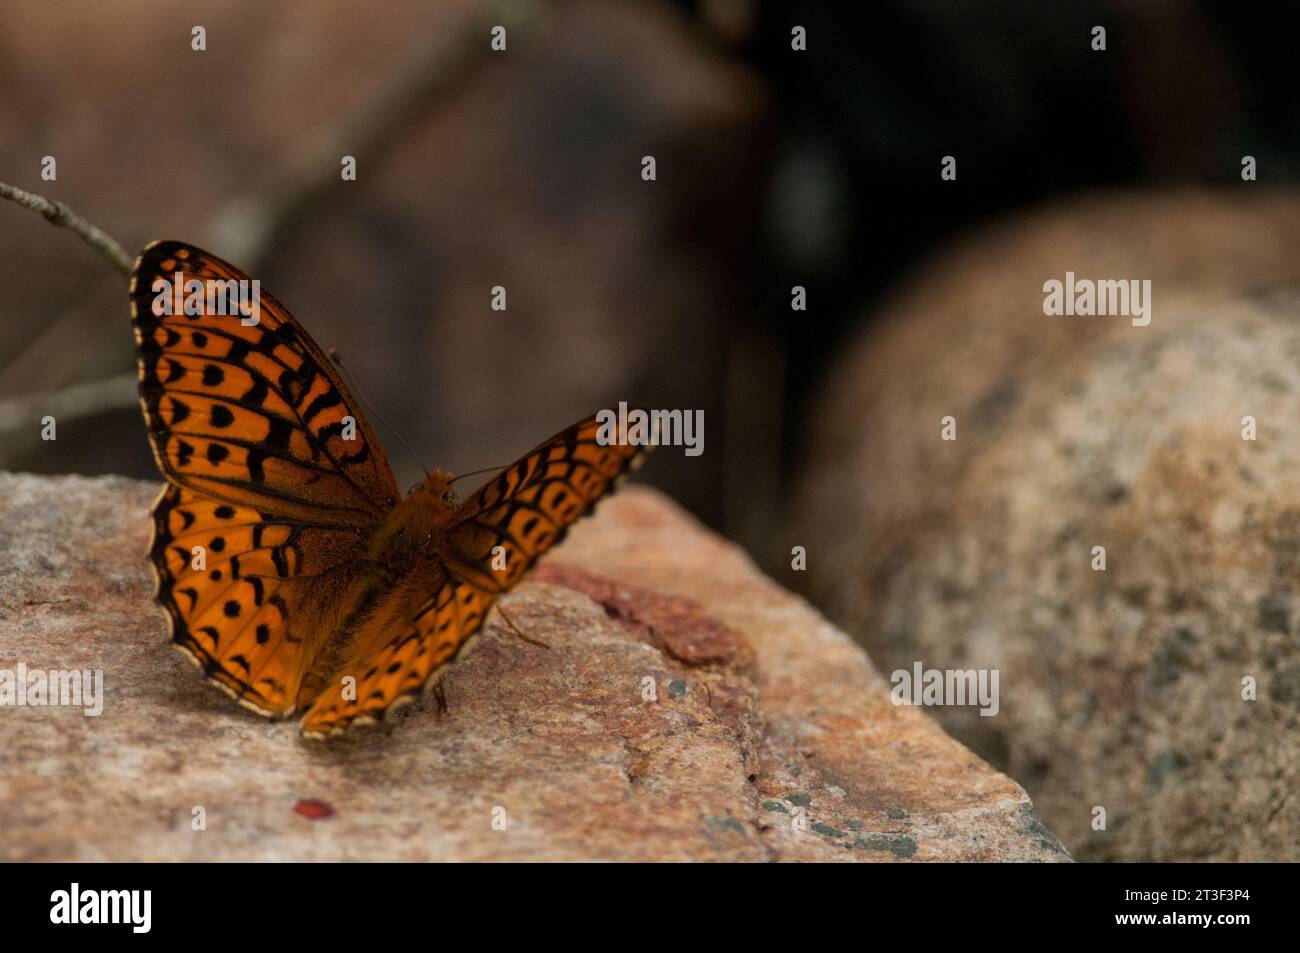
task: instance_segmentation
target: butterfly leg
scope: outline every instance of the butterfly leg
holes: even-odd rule
[[[549,650],[550,646],[542,641],[529,637],[518,627],[504,610],[500,604],[497,604],[496,610],[511,633],[523,641]]]
[[[440,713],[446,713],[448,708],[442,679],[438,679],[433,688],[433,693]]]

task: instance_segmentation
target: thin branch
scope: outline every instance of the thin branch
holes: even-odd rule
[[[39,432],[41,416],[50,415],[60,424],[100,415],[107,410],[137,407],[139,403],[136,373],[125,373],[23,398],[0,400],[0,438],[8,441],[25,433],[29,435]]]
[[[123,274],[129,276],[133,264],[132,259],[114,238],[95,225],[74,212],[64,203],[0,182],[0,196],[42,215],[52,224],[73,231]]]

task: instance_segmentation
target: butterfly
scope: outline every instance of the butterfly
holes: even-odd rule
[[[302,733],[320,738],[357,725],[374,723],[436,682],[468,650],[494,604],[639,460],[645,448],[603,439],[594,415],[544,441],[463,501],[456,500],[449,474],[435,470],[402,497],[382,447],[336,368],[287,309],[265,292],[239,310],[205,307],[201,294],[187,307],[184,288],[246,288],[212,282],[252,282],[240,269],[192,245],[165,240],[148,244],[135,263],[129,286],[142,407],[155,460],[167,482],[153,508],[150,556],[155,572],[155,598],[167,611],[172,641],[201,669],[207,680],[246,707],[272,717],[302,712]]]

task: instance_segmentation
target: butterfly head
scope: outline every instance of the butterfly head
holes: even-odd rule
[[[423,495],[428,495],[433,497],[449,510],[453,510],[459,505],[459,501],[452,487],[452,474],[435,469],[429,473],[423,481],[412,486],[409,492],[410,496]]]

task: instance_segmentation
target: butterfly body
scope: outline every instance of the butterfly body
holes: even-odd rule
[[[441,531],[453,513],[442,495],[420,485],[396,505],[370,535],[349,586],[341,599],[336,621],[298,692],[297,709],[308,709],[333,676],[361,646],[376,643],[410,616],[425,593],[436,592],[448,582],[448,575],[440,560]]]
[[[168,612],[173,641],[201,668],[209,681],[252,710],[277,717],[303,711],[303,733],[318,737],[377,720],[433,683],[467,649],[495,603],[640,457],[636,447],[602,444],[594,416],[548,439],[460,503],[451,490],[451,475],[436,470],[402,498],[381,446],[336,370],[291,314],[270,295],[262,294],[259,320],[245,325],[240,314],[176,313],[169,281],[248,282],[247,275],[211,254],[180,242],[154,242],[140,254],[130,283],[140,376],[141,402],[156,460],[168,483],[154,508],[153,559],[157,599]]]
[[[442,498],[417,489],[396,505],[379,525],[367,543],[365,561],[370,572],[394,583],[408,574],[437,566],[442,531],[453,515]]]

